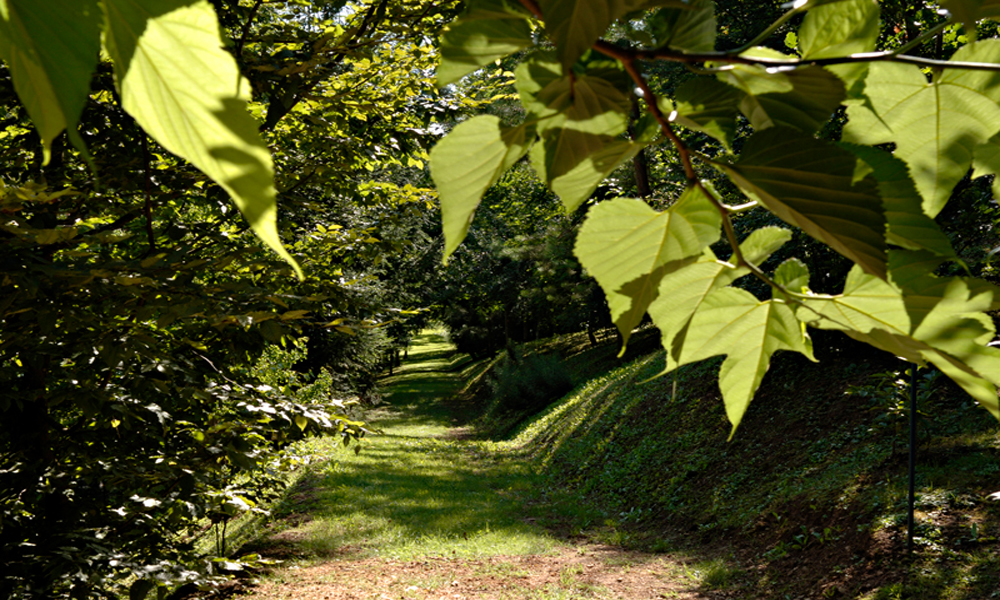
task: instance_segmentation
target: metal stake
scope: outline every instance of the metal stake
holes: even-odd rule
[[[917,422],[917,365],[911,362],[910,401],[909,461],[909,482],[908,505],[907,538],[907,551],[913,551],[914,525],[915,489],[916,466]]]

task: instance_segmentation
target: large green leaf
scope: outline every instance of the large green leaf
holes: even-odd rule
[[[193,164],[228,192],[259,238],[292,265],[301,274],[298,266],[281,244],[276,225],[276,196],[271,155],[259,136],[257,124],[247,111],[249,84],[241,75],[234,59],[224,48],[216,15],[208,0],[102,0],[105,11],[104,36],[105,49],[112,58],[124,109],[163,147]]]
[[[78,120],[89,95],[91,78],[98,59],[100,44],[100,9],[96,0],[75,0],[71,2],[58,2],[54,0],[4,0],[0,5],[0,55],[8,66],[18,95],[27,110],[41,137],[45,163],[49,160],[52,140],[65,129],[69,130],[70,138],[79,149],[85,148],[76,131]]]
[[[874,51],[879,33],[879,5],[873,0],[848,0],[834,4],[829,4],[809,10],[798,32],[799,50],[803,58],[814,59],[848,56],[857,53]],[[861,82],[867,71],[867,63],[834,65],[826,67],[841,78],[848,89]]]
[[[973,158],[973,178],[988,175],[994,175],[991,189],[994,199],[1000,199],[1000,176],[995,175],[1000,172],[1000,135],[994,135],[991,139],[976,147]]]
[[[955,254],[949,238],[940,230],[935,221],[924,213],[921,206],[922,200],[916,189],[906,164],[885,151],[868,146],[860,146],[842,143],[841,147],[858,156],[869,168],[873,177],[878,181],[878,190],[881,197],[888,226],[887,241],[912,250],[923,249],[928,250],[941,257],[954,258]]]
[[[813,59],[846,56],[861,52],[874,51],[879,33],[879,6],[874,0],[847,0],[810,9],[798,31],[799,50],[803,58]]]
[[[744,290],[728,287],[713,292],[706,297],[688,325],[682,348],[675,349],[678,355],[677,363],[681,365],[724,354],[728,356],[720,368],[719,382],[729,419],[733,426],[731,438],[769,367],[771,356],[778,350],[798,351],[813,361],[811,341],[788,305],[780,300],[760,301]]]
[[[647,24],[654,38],[659,45],[689,52],[712,52],[715,48],[717,25],[714,10],[714,2],[710,0],[690,0],[684,8],[673,7],[661,9],[647,19]]]
[[[833,145],[791,129],[772,128],[755,134],[747,141],[740,159],[734,164],[717,163],[747,195],[758,200],[773,213],[786,222],[796,226],[879,277],[886,278],[886,221],[874,180],[867,177],[855,183],[854,176],[857,160],[853,155]]]
[[[545,61],[527,61],[516,69],[516,85],[528,114],[528,121],[536,121],[540,133],[555,129],[571,129],[596,135],[616,136],[626,131],[631,102],[618,82],[594,75],[563,76],[556,63]]]
[[[522,5],[510,0],[480,0],[471,4],[468,11],[442,35],[440,47],[441,59],[437,72],[438,86],[443,86],[453,82],[465,75],[498,59],[533,44],[530,27]]]
[[[697,262],[682,267],[664,275],[659,285],[658,296],[649,304],[648,311],[654,323],[660,331],[664,348],[668,350],[667,357],[667,371],[678,365],[676,359],[684,345],[687,327],[693,315],[712,292],[728,285],[737,279],[750,273],[748,268],[735,266],[729,262],[718,260],[710,249],[706,249]],[[740,246],[744,259],[759,265],[791,238],[791,231],[776,227],[764,227],[753,232]]]
[[[682,83],[676,90],[676,110],[675,121],[684,126],[706,133],[722,143],[729,150],[735,135],[738,112],[738,106],[743,95],[739,90],[713,79],[705,78],[695,78]]]
[[[527,151],[531,141],[528,136],[532,129],[527,125],[511,128],[502,126],[498,117],[487,115],[481,115],[460,123],[431,150],[430,157],[431,174],[436,184],[441,202],[443,230],[445,238],[445,260],[455,250],[465,237],[474,214],[483,195],[490,186]]]
[[[996,289],[983,287],[960,278],[940,279],[928,276],[909,280],[906,291],[854,268],[848,275],[843,294],[831,297],[816,297],[806,300],[805,304],[810,310],[799,312],[800,316],[811,320],[810,325],[821,328],[839,330],[855,338],[911,361],[922,364],[930,360],[1000,420],[996,386],[1000,384],[1000,350],[986,345],[995,335],[992,321],[983,311],[991,308],[996,302]]]
[[[694,261],[708,245],[720,238],[721,214],[697,187],[690,187],[675,205],[663,212],[657,212],[640,200],[620,198],[598,204],[590,210],[577,238],[574,251],[583,266],[600,284],[607,298],[612,318],[627,341],[632,329],[639,324],[648,307],[657,297],[660,282],[664,275]]]
[[[849,122],[844,130],[844,141],[872,145],[892,142],[896,144],[895,156],[906,162],[923,200],[923,211],[934,218],[944,206],[954,187],[968,172],[976,148],[1000,130],[1000,73],[954,69],[945,70],[930,84],[917,66],[889,63],[872,64],[865,85],[866,104],[851,104],[848,109]],[[964,47],[954,54],[953,60],[975,62],[1000,62],[1000,40],[984,40]]]
[[[792,127],[810,133],[817,131],[827,122],[846,95],[844,84],[837,76],[821,67],[811,65],[790,70],[774,70],[752,65],[736,65],[731,69],[721,72],[718,76],[721,81],[742,90],[745,94],[740,103],[740,109],[757,131],[776,126]],[[774,51],[756,48],[746,56],[770,58],[789,58]]]
[[[567,212],[571,213],[587,200],[601,182],[609,176],[617,167],[636,156],[647,144],[625,140],[605,138],[605,143],[577,163],[561,174],[549,179],[549,187],[559,197]],[[550,173],[549,165],[554,165],[560,172],[563,168],[557,160],[549,161],[547,156],[540,156],[534,163],[539,173]],[[572,140],[574,133],[570,130],[563,130],[558,137],[560,141]],[[546,152],[551,144],[543,143],[535,147],[539,153]],[[588,145],[593,138],[583,133],[584,144]]]
[[[616,19],[632,11],[658,6],[667,6],[682,9],[692,9],[687,2],[679,0],[539,0],[539,5],[544,16],[546,29],[556,46],[560,61],[567,73],[574,63],[591,47]]]
[[[536,125],[542,141],[532,149],[532,163],[539,176],[561,199],[567,211],[571,212],[580,206],[607,175],[616,167],[632,157],[644,146],[646,142],[627,142],[617,137],[627,129],[631,101],[621,89],[622,81],[586,74],[572,77],[564,76],[558,63],[543,56],[525,62],[517,68],[516,86],[528,112],[527,121]],[[608,77],[617,77],[618,73],[608,72]]]

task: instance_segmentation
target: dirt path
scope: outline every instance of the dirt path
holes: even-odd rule
[[[518,599],[557,600],[582,598],[631,600],[705,598],[699,591],[706,574],[675,556],[634,553],[591,542],[559,539],[539,525],[519,499],[519,491],[532,484],[523,471],[508,465],[492,465],[473,458],[461,436],[456,436],[450,413],[441,403],[460,386],[464,375],[449,346],[435,333],[419,338],[407,362],[388,383],[387,404],[375,423],[384,430],[355,458],[352,453],[331,454],[329,464],[293,491],[294,507],[284,509],[284,526],[258,544],[254,551],[284,559],[280,567],[260,578],[247,596],[251,599],[343,600]]]
[[[290,566],[262,582],[251,597],[260,600],[296,599],[307,600],[471,600],[570,599],[684,599],[705,598],[693,589],[698,586],[699,575],[665,559],[627,553],[607,546],[580,545],[561,547],[556,555],[493,556],[475,559],[455,559],[433,556],[407,561],[395,561],[382,559],[330,560],[307,566]]]

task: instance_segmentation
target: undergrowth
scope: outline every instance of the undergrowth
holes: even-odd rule
[[[906,424],[907,365],[890,358],[844,351],[817,365],[780,355],[732,442],[716,382],[719,360],[692,365],[662,378],[663,353],[647,356],[591,380],[512,432],[482,444],[483,450],[529,461],[546,482],[544,493],[557,510],[549,525],[571,534],[588,533],[606,541],[649,550],[681,549],[726,556],[731,572],[764,574],[727,577],[725,585],[753,597],[860,595],[896,584],[903,598],[987,598],[1000,588],[1000,504],[985,499],[1000,487],[1000,437],[996,421],[936,371],[921,371],[919,383],[921,426],[917,488],[917,534],[911,563],[903,562],[906,503]]]
[[[491,389],[493,400],[500,409],[508,411],[518,411],[530,414],[541,410],[573,389],[574,384],[568,369],[559,357],[551,354],[526,353],[521,349],[513,346],[508,349],[496,368],[491,379]]]

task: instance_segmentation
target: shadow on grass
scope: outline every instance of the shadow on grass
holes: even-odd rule
[[[490,462],[472,457],[468,444],[442,438],[454,424],[453,412],[447,401],[465,384],[465,370],[475,366],[467,357],[455,355],[453,347],[439,333],[425,333],[416,340],[408,360],[393,376],[386,379],[385,405],[374,414],[373,425],[383,432],[366,440],[360,453],[338,450],[334,440],[314,440],[310,451],[326,460],[311,467],[273,511],[279,522],[288,526],[248,549],[262,554],[328,557],[340,554],[389,556],[403,558],[422,555],[473,556],[538,553],[550,550],[558,543],[526,517],[523,495],[533,488],[534,477],[522,466],[512,462]]]
[[[691,365],[666,378],[653,378],[662,368],[662,357],[651,357],[589,381],[495,446],[517,459],[534,461],[556,510],[551,510],[552,526],[581,531],[610,543],[659,551],[681,552],[704,566],[701,591],[726,589],[742,598],[850,597],[867,600],[917,598],[966,600],[1000,598],[1000,504],[984,501],[996,487],[1000,450],[996,424],[961,397],[948,398],[949,389],[936,389],[935,442],[920,449],[918,492],[919,550],[911,561],[905,557],[899,535],[906,479],[904,454],[893,452],[893,428],[872,423],[873,410],[844,391],[867,381],[878,365],[856,365],[848,355],[834,365],[815,366],[779,357],[733,442],[725,442],[729,429],[716,383],[718,361]],[[595,503],[605,511],[601,526],[567,518],[576,505]]]
[[[308,511],[313,520],[296,528],[302,539],[301,548],[306,554],[331,555],[348,548],[355,553],[405,558],[417,555],[445,555],[476,556],[499,553],[510,554],[544,552],[555,544],[545,533],[524,519],[524,508],[517,495],[531,488],[531,480],[525,473],[501,469],[485,471],[471,464],[467,455],[449,443],[430,443],[425,440],[392,436],[379,446],[366,448],[357,461],[337,460],[328,462],[300,482],[276,513],[288,515]]]

